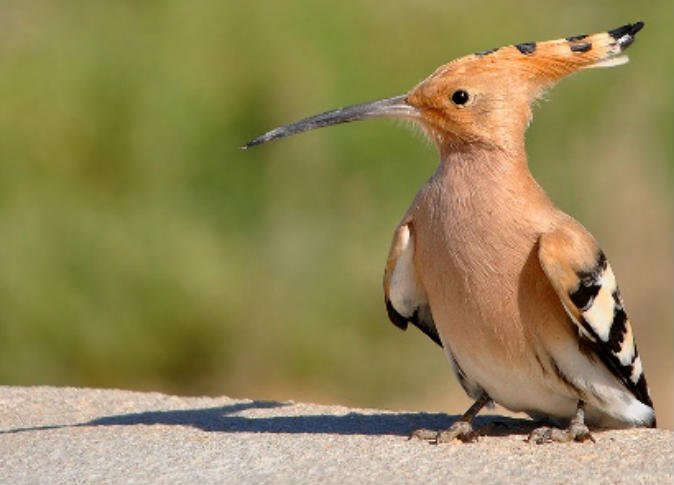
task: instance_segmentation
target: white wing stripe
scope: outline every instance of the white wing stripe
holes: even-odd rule
[[[598,281],[600,289],[590,307],[582,313],[584,319],[593,329],[602,341],[608,341],[615,310],[615,302],[613,298],[613,293],[616,288],[616,281],[610,265],[608,265]]]
[[[410,236],[409,228],[406,225],[401,227],[400,239],[401,247],[401,251],[393,271],[390,284],[389,297],[391,303],[393,307],[398,313],[404,317],[411,317],[416,309],[425,302],[425,297],[416,283],[416,276],[413,259],[414,251],[414,240]]]
[[[630,378],[632,382],[636,384],[639,380],[641,377],[643,369],[642,370],[642,365],[641,360],[639,356],[637,356],[633,363],[632,372]]]

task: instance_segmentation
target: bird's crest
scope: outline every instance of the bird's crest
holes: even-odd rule
[[[635,22],[608,31],[592,34],[580,34],[554,40],[535,42],[525,42],[479,52],[453,61],[438,69],[436,74],[444,69],[455,69],[462,63],[480,65],[484,70],[494,69],[499,71],[505,69],[523,74],[525,79],[543,86],[554,83],[565,76],[581,69],[618,66],[628,62],[628,57],[622,52],[633,43],[636,35],[644,26],[644,22]]]
[[[440,67],[408,93],[406,103],[417,110],[422,125],[441,151],[453,150],[457,143],[480,143],[503,147],[519,145],[523,139],[523,134],[531,119],[530,105],[557,82],[568,75],[582,69],[620,65],[628,60],[622,53],[634,40],[634,36],[644,26],[642,21],[604,32],[588,35],[575,35],[560,39],[540,42],[525,42],[463,56]]]

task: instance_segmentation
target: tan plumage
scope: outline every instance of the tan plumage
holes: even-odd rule
[[[405,95],[325,113],[274,130],[250,142],[246,147],[317,127],[380,116],[402,117],[418,122],[437,146],[441,159],[438,170],[423,187],[395,232],[385,270],[384,293],[390,320],[404,330],[410,322],[445,349],[466,392],[478,401],[455,427],[435,439],[470,436],[470,420],[490,399],[510,409],[550,419],[573,419],[565,435],[544,431],[535,435],[535,440],[590,438],[582,419],[598,425],[655,425],[655,416],[633,335],[612,270],[594,239],[583,226],[558,209],[535,181],[528,169],[523,136],[531,118],[531,103],[561,78],[580,69],[618,65],[627,61],[622,55],[644,23],[635,23],[606,32],[538,43],[525,43],[473,54],[447,63]]]

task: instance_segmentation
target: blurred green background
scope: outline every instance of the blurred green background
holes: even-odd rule
[[[671,2],[475,2],[275,1],[156,1],[4,2],[0,22],[0,383],[21,385],[40,384],[117,387],[189,394],[217,394],[264,399],[287,399],[460,413],[468,402],[453,378],[443,353],[415,329],[403,334],[387,322],[380,281],[393,228],[438,161],[433,147],[394,123],[377,121],[322,130],[247,151],[236,147],[267,129],[326,109],[403,93],[443,63],[467,53],[521,41],[544,40],[645,20],[646,27],[629,51],[633,62],[620,68],[587,71],[563,82],[538,106],[527,138],[532,171],[558,204],[579,218],[599,239],[619,276],[662,425],[673,427],[673,301],[674,73]]]

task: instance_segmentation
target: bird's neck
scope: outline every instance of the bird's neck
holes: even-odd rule
[[[447,145],[440,150],[441,160],[438,173],[449,182],[461,180],[469,181],[474,184],[480,184],[501,181],[501,184],[514,182],[531,177],[528,165],[524,142],[518,144],[510,145],[506,147],[479,143],[459,143]]]
[[[449,199],[468,209],[481,211],[493,208],[507,209],[514,214],[520,210],[525,211],[536,209],[546,210],[555,208],[548,197],[529,171],[523,139],[522,142],[506,148],[489,145],[467,144],[455,146],[442,153],[442,159],[434,178],[446,193]]]

